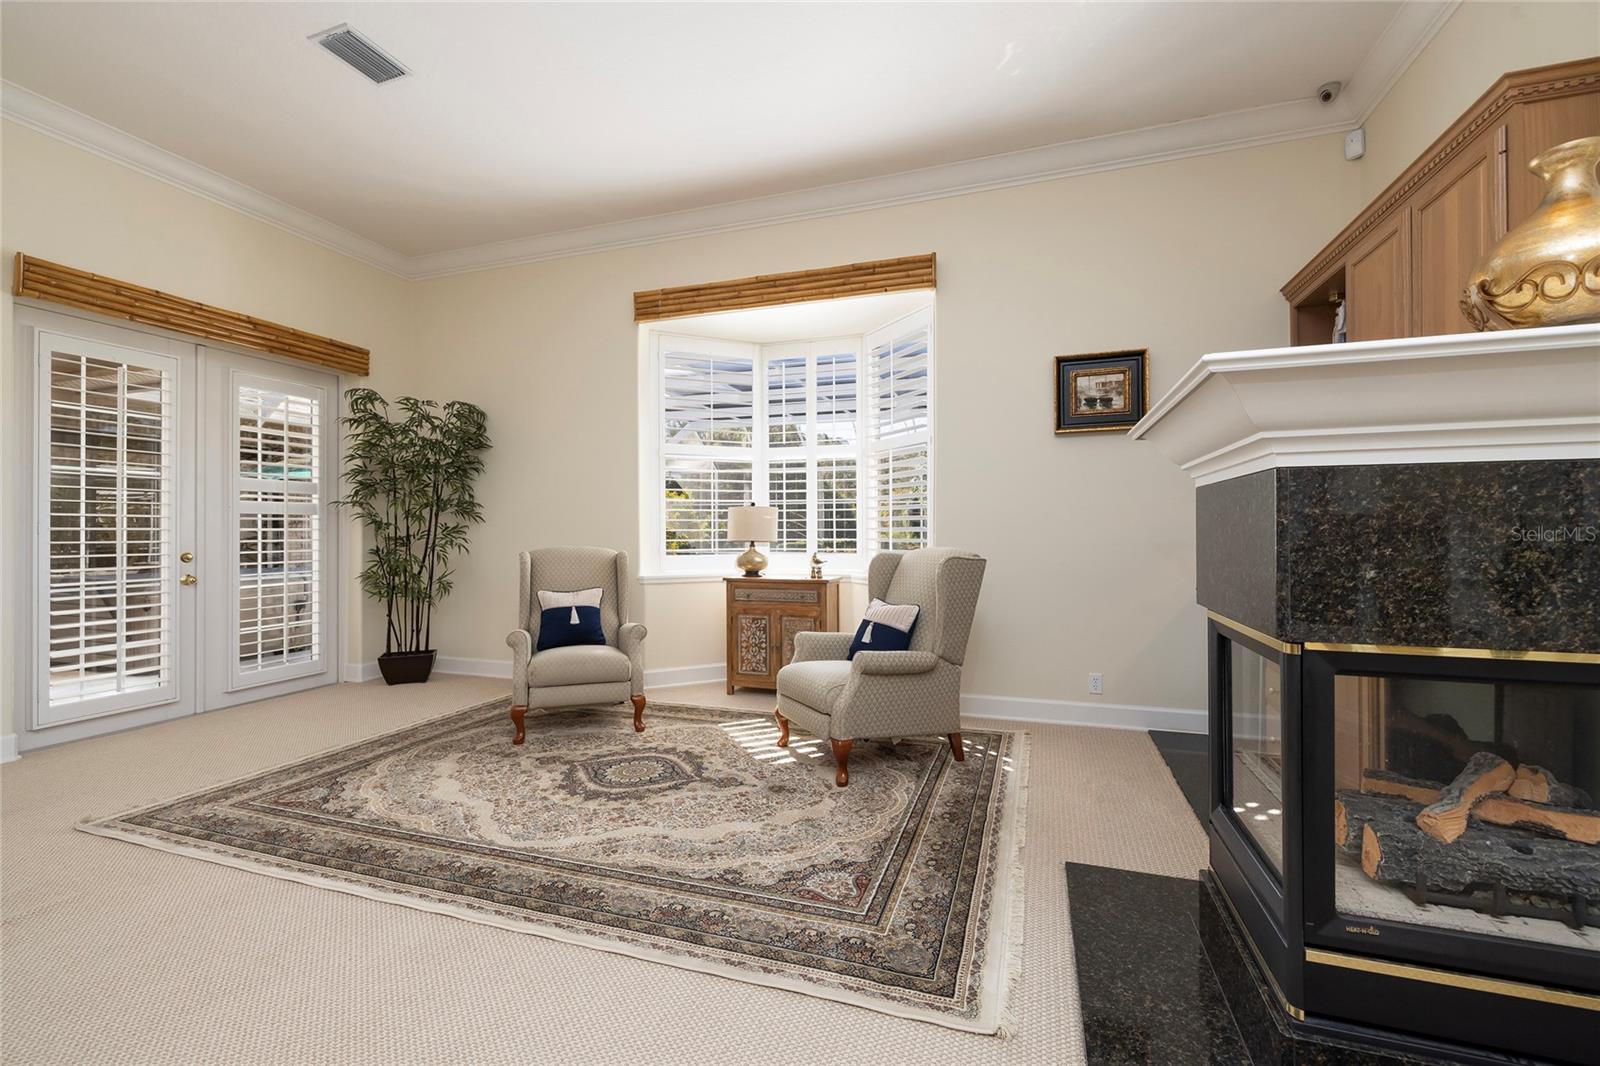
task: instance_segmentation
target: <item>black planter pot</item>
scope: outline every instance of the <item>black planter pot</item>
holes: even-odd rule
[[[413,652],[385,653],[379,656],[378,662],[382,676],[388,685],[393,685],[426,682],[429,677],[435,661],[436,652],[431,650]]]

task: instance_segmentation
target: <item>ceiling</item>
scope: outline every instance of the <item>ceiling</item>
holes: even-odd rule
[[[1451,3],[759,4],[197,3],[7,3],[1,7],[6,116],[126,157],[170,180],[188,183],[394,270],[416,276],[962,191],[1350,126],[1371,107],[1454,7]],[[411,76],[375,86],[308,40],[307,36],[346,21],[411,69]],[[1329,108],[1312,100],[1318,84],[1344,80],[1347,93]]]

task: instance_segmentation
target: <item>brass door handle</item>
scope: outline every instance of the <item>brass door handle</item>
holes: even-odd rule
[[[185,574],[180,577],[180,584],[184,586],[192,586],[198,583],[195,575],[191,574]]]
[[[189,563],[193,561],[194,557],[193,552],[187,551],[181,552],[179,558],[181,563]]]

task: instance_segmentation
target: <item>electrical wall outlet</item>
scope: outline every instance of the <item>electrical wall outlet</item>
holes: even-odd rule
[[[1089,673],[1089,682],[1088,687],[1090,694],[1094,694],[1098,695],[1103,693],[1103,681],[1102,674],[1097,672]]]

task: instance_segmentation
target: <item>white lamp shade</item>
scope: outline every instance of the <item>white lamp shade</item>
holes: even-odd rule
[[[728,540],[739,542],[753,541],[770,542],[777,538],[777,509],[769,506],[742,506],[728,509]]]

